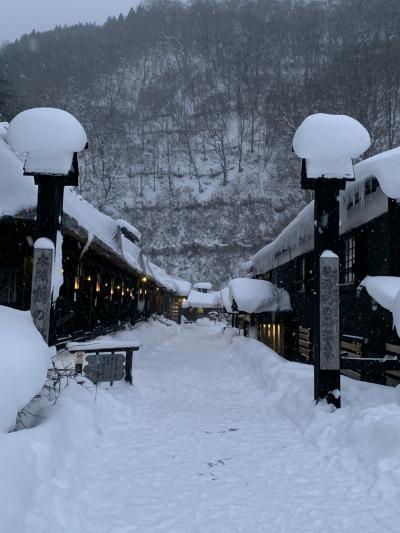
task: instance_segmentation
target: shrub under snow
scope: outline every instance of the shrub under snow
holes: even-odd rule
[[[26,406],[35,395],[39,393],[45,381],[51,352],[34,325],[29,311],[21,311],[2,306],[0,308],[0,431],[6,432],[12,429],[15,423],[18,412]]]

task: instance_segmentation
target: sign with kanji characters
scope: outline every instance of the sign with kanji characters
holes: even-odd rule
[[[35,246],[34,250],[32,283],[31,300],[31,313],[36,327],[47,343],[49,339],[50,317],[51,308],[52,286],[53,259],[54,251],[51,247],[41,248]]]
[[[323,370],[338,370],[340,367],[340,350],[339,327],[339,260],[336,254],[326,255],[322,254],[320,260],[320,368]]]

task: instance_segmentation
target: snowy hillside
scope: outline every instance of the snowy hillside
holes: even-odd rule
[[[236,261],[249,258],[260,246],[266,244],[288,220],[294,217],[305,203],[299,188],[299,168],[290,151],[294,132],[304,118],[314,112],[344,114],[357,118],[370,133],[373,143],[367,156],[400,143],[398,81],[400,74],[399,52],[400,2],[350,0],[307,2],[284,0],[193,2],[189,4],[165,0],[145,4],[118,18],[110,18],[103,27],[87,24],[27,35],[0,50],[0,112],[7,120],[23,109],[40,106],[57,107],[71,112],[85,127],[90,145],[81,162],[81,193],[103,211],[133,223],[141,231],[153,257],[176,274],[210,279],[218,284],[235,274]],[[203,267],[200,257],[206,250],[213,257],[210,268]],[[180,257],[185,253],[191,264],[184,268]],[[228,228],[224,235],[219,229]]]

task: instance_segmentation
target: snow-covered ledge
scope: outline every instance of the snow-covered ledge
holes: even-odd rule
[[[400,146],[391,150],[383,152],[367,159],[359,163],[355,166],[355,177],[360,180],[370,177],[374,177],[377,179],[382,190],[388,197],[396,199],[396,198],[400,198]]]
[[[392,312],[394,324],[398,335],[400,336],[400,277],[390,276],[368,276],[359,284],[366,289],[369,295],[380,305],[384,308]]]

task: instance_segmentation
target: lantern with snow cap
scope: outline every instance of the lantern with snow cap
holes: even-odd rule
[[[55,303],[58,297],[59,290],[63,282],[62,267],[62,244],[61,225],[64,187],[69,185],[77,186],[79,173],[77,154],[87,146],[87,135],[80,123],[69,113],[63,110],[43,107],[23,111],[11,121],[7,133],[7,141],[15,151],[25,155],[24,175],[34,176],[35,183],[38,187],[38,196],[36,220],[36,242],[34,250],[34,258],[31,301],[31,311],[35,324],[48,344],[52,345],[55,341]],[[38,297],[37,284],[51,286],[50,301],[39,301]],[[44,243],[47,239],[54,247],[51,254],[49,245],[41,248],[37,243]],[[48,266],[44,268],[45,261]]]
[[[354,181],[353,159],[357,158],[370,147],[370,137],[368,131],[355,119],[342,115],[315,114],[306,118],[296,132],[293,141],[293,150],[301,160],[301,188],[314,191],[314,294],[315,300],[313,330],[314,375],[314,397],[317,402],[323,398],[340,408],[340,354],[339,319],[339,191],[345,189],[347,181]]]

